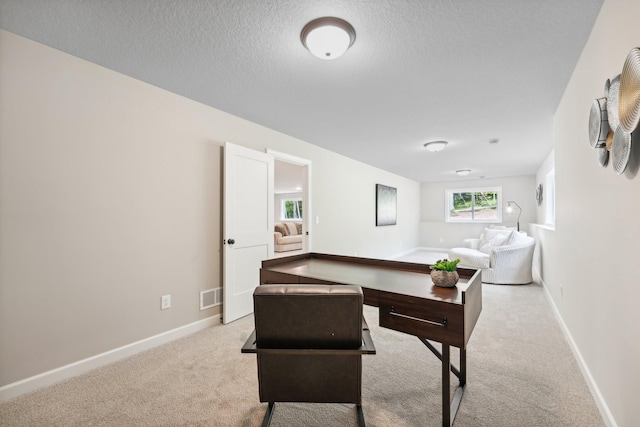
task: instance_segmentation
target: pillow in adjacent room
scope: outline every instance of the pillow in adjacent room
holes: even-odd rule
[[[298,235],[297,230],[295,223],[288,222],[284,223],[288,230],[288,235]]]
[[[284,224],[280,223],[279,224],[275,224],[275,226],[274,227],[276,232],[280,232],[281,233],[283,237],[289,235],[287,227]]]

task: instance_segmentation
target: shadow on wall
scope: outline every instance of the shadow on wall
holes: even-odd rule
[[[631,135],[631,148],[629,161],[625,170],[624,174],[626,178],[631,179],[635,178],[640,168],[640,126]]]

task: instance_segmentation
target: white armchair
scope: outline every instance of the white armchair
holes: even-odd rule
[[[448,251],[449,259],[460,259],[460,266],[482,269],[482,281],[486,283],[499,284],[527,284],[533,281],[532,274],[532,263],[535,246],[535,239],[515,230],[485,229],[485,233],[478,239],[464,239],[465,247],[453,248]]]

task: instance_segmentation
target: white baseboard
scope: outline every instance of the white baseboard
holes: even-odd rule
[[[393,260],[400,258],[409,254],[415,251],[417,249],[410,249],[412,250],[404,251],[405,252],[395,254],[389,257],[388,259]]]
[[[76,376],[158,346],[207,328],[221,323],[219,314],[211,317],[177,328],[168,331],[91,357],[27,378],[4,386],[0,388],[0,402],[5,402],[16,397]]]
[[[409,250],[392,256],[388,259],[394,260],[410,254],[418,250],[420,250],[432,252],[442,252],[447,253],[449,249],[445,248],[436,248],[420,247],[416,247],[414,248]]]
[[[605,423],[608,427],[617,427],[618,425],[615,420],[590,371],[562,317],[549,291],[547,286],[537,270],[538,269],[534,269],[536,274],[542,285],[546,296],[553,310],[555,316],[567,340],[589,389],[592,395],[600,413]]]
[[[439,252],[448,253],[449,249],[450,248],[444,248],[426,247],[419,247],[415,249],[422,250],[432,252]]]

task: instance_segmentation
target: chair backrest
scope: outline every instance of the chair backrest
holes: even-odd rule
[[[261,285],[254,290],[254,312],[256,336],[256,343],[259,348],[316,349],[357,349],[362,345],[363,295],[360,286],[324,285],[304,285]]]

